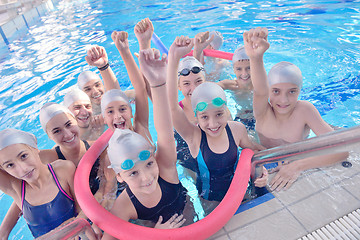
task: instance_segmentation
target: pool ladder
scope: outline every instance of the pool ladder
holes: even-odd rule
[[[360,239],[360,208],[326,225],[303,237],[297,240],[329,240],[327,239],[334,240],[343,239],[347,240],[347,239],[351,240],[353,239],[355,240]]]

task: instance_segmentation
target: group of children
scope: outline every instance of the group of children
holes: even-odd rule
[[[168,56],[150,48],[151,39],[154,29],[150,19],[145,19],[136,24],[134,31],[140,47],[137,65],[129,49],[127,32],[113,32],[112,38],[124,62],[134,90],[123,92],[110,66],[105,48],[93,45],[87,52],[86,60],[89,65],[99,68],[104,85],[97,74],[86,70],[78,76],[78,89],[72,89],[64,96],[64,104],[46,103],[40,111],[40,123],[46,133],[57,145],[52,149],[38,151],[36,137],[29,133],[13,129],[7,129],[0,132],[0,189],[13,198],[14,202],[0,228],[0,233],[7,238],[21,210],[34,237],[43,235],[74,217],[86,217],[78,206],[74,192],[73,180],[75,169],[85,152],[107,127],[114,131],[107,149],[97,160],[92,168],[89,180],[91,190],[97,200],[113,214],[127,221],[137,219],[148,220],[157,228],[176,228],[188,223],[187,214],[187,191],[179,180],[176,164],[180,160],[181,164],[195,172],[197,191],[204,202],[218,202],[222,200],[230,185],[239,158],[240,148],[249,148],[256,151],[306,139],[310,129],[317,135],[332,131],[331,127],[325,122],[312,104],[298,99],[302,84],[301,71],[294,65],[287,62],[276,63],[267,76],[263,62],[263,55],[269,47],[267,28],[256,28],[244,33],[244,45],[235,51],[232,63],[236,80],[207,81],[204,65],[224,63],[204,56],[204,48],[220,49],[223,36],[218,32],[197,34],[194,39],[184,36],[177,37],[170,48]],[[347,152],[286,163],[277,167],[278,172],[270,183],[270,189],[277,190],[290,187],[303,170],[334,163],[346,157]],[[241,106],[234,121],[227,107],[227,99],[224,89],[231,91]],[[149,98],[153,102],[154,123],[157,134],[157,141],[154,145],[149,129]],[[251,179],[256,187],[265,187],[268,183],[268,171],[263,166],[263,174],[257,179]],[[115,239],[111,235],[93,225],[96,235],[92,238]],[[249,138],[247,130],[255,128],[259,138],[259,144]],[[182,92],[184,99],[178,102],[178,89]],[[194,48],[193,57],[182,58]],[[131,100],[135,99],[135,110],[133,115]]]

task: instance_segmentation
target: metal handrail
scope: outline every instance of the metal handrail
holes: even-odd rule
[[[261,166],[267,163],[271,163],[283,161],[291,162],[310,157],[350,151],[354,149],[354,146],[360,144],[360,126],[356,126],[350,128],[342,129],[294,143],[288,144],[273,148],[261,151],[255,154],[252,159],[251,177],[254,179],[258,176],[260,176],[262,172]]]

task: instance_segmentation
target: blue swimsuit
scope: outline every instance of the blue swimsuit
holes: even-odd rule
[[[206,134],[200,127],[201,133],[201,139],[199,152],[197,158],[197,180],[196,185],[200,196],[207,200],[216,201],[221,201],[225,195],[231,183],[234,173],[239,156],[239,150],[236,144],[234,139],[230,128],[228,123],[225,128],[226,129],[229,141],[229,147],[227,151],[223,153],[219,154],[212,152],[208,145]]]
[[[22,184],[22,208],[23,216],[27,223],[34,237],[36,238],[45,234],[54,229],[60,225],[65,221],[71,218],[76,216],[74,201],[62,188],[53,170],[52,166],[48,164],[49,171],[50,171],[59,189],[59,191],[55,198],[51,201],[47,203],[41,205],[35,206],[30,205],[25,199],[25,183],[23,179]]]
[[[91,170],[89,178],[89,184],[91,191],[93,195],[98,191],[100,184],[100,179],[98,175],[98,171],[100,163],[99,157],[95,162]],[[66,160],[67,160],[61,151],[59,146],[56,146],[55,149],[59,159]],[[89,143],[87,141],[83,140],[86,149],[87,151],[90,147]]]
[[[169,183],[164,180],[159,176],[158,181],[162,194],[162,196],[159,202],[155,207],[149,208],[145,207],[136,197],[127,185],[126,189],[127,193],[135,208],[139,219],[145,220],[149,220],[156,223],[159,219],[159,215],[163,217],[163,224],[167,221],[176,213],[180,215],[183,211],[186,201],[186,194],[187,190],[183,187],[181,183],[175,184]]]

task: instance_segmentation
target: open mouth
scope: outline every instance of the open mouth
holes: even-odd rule
[[[92,98],[97,99],[101,97],[101,93],[99,93],[97,94],[92,96]]]
[[[281,105],[277,104],[278,107],[284,109],[290,106],[288,105]]]
[[[113,124],[115,128],[124,129],[125,127],[125,121],[119,123],[115,123]]]
[[[89,117],[90,116],[85,116],[87,117],[77,117],[78,120],[86,122],[84,121],[88,121]]]
[[[220,127],[220,126],[216,128],[207,128],[213,133],[215,133],[219,131]]]
[[[153,179],[152,181],[144,185],[143,187],[148,187],[152,185],[154,181]]]
[[[74,134],[72,138],[68,140],[64,140],[65,143],[71,143],[75,140],[75,136]]]

